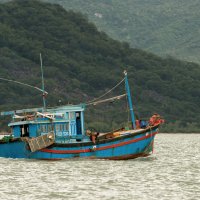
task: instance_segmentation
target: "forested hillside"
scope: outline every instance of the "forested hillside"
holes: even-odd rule
[[[44,68],[45,86],[49,94],[47,98],[47,106],[54,106],[62,104],[86,102],[106,92],[120,81],[123,77],[123,71],[127,68],[133,99],[134,107],[137,116],[144,117],[148,117],[154,112],[158,112],[167,120],[163,130],[174,131],[200,131],[200,108],[199,104],[200,100],[200,69],[199,65],[170,58],[164,59],[152,54],[141,50],[130,48],[128,44],[119,42],[110,38],[103,32],[99,32],[95,26],[89,22],[82,14],[71,11],[67,11],[59,5],[54,5],[30,0],[16,1],[0,5],[0,77],[6,78],[41,87],[41,78],[39,58],[39,54],[42,52]],[[0,81],[0,110],[8,110],[21,108],[42,106],[42,98],[39,92],[26,87],[4,81]],[[93,127],[107,129],[111,129],[119,127],[124,120],[127,121],[128,116],[126,112],[127,105],[125,100],[99,106],[87,108],[86,121],[94,121],[86,125]],[[124,87],[122,87],[111,95],[118,95],[124,93]]]
[[[88,15],[89,19],[96,24],[99,29],[104,31],[110,35],[111,37],[122,41],[126,41],[130,43],[132,47],[145,49],[151,52],[164,56],[169,55],[189,61],[200,62],[200,57],[199,53],[200,49],[200,39],[199,35],[200,27],[200,1],[198,0],[142,0],[91,0],[74,0],[70,1],[62,0],[44,0],[44,1],[61,4],[67,10],[71,9],[76,10]]]

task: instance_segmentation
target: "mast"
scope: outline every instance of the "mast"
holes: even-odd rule
[[[129,108],[131,117],[132,128],[135,129],[136,127],[135,120],[135,116],[134,114],[132,102],[130,90],[128,80],[127,72],[125,69],[124,73],[125,77],[125,86],[128,99]]]
[[[46,100],[45,97],[46,99],[46,94],[44,88],[44,82],[43,69],[42,56],[40,52],[40,57],[41,71],[42,80],[42,84],[43,98],[43,102],[44,112],[46,109]]]

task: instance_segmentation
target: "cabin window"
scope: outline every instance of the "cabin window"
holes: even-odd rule
[[[69,114],[70,113],[66,112],[66,117],[67,121],[69,118]]]
[[[40,125],[39,128],[40,131],[43,132],[42,125]]]
[[[56,129],[56,133],[57,132],[69,131],[69,123],[64,123],[60,124],[56,124],[55,129]]]
[[[42,126],[41,124],[39,128],[40,132],[45,133],[51,132],[53,129],[52,124],[48,124],[48,125],[43,124]]]
[[[75,119],[75,112],[70,112],[69,115],[69,119],[71,120]]]
[[[64,125],[65,127],[65,131],[69,131],[69,123],[65,123]]]
[[[60,131],[60,125],[58,124],[55,125],[56,132]]]
[[[60,131],[64,131],[64,124],[60,124],[59,127],[60,125]]]
[[[39,132],[43,132],[42,129],[42,125],[38,125],[38,128]]]
[[[49,132],[53,131],[53,127],[50,123],[48,126],[48,132]]]
[[[59,131],[62,131],[62,124],[57,125],[59,126]]]
[[[47,132],[47,128],[46,125],[41,125],[41,131],[43,132]]]

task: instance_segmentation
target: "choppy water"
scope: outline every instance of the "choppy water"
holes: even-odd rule
[[[91,160],[76,160],[54,161],[48,161],[8,159],[0,158],[0,199],[4,200],[9,199],[29,199],[27,200],[36,199],[88,199],[105,199],[125,199],[144,200],[161,199],[166,200],[170,199],[183,200],[187,199],[196,200],[200,199],[200,134],[190,134],[192,135],[182,134],[175,135],[169,134],[161,134],[156,136],[155,145],[155,152],[153,156],[146,158],[141,158],[133,160],[123,161]]]

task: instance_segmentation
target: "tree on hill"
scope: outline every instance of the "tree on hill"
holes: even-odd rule
[[[155,53],[164,56],[168,55],[189,61],[196,62],[200,62],[199,52],[200,48],[199,30],[200,6],[200,1],[196,0],[185,1],[175,0],[169,0],[165,1],[157,0],[144,1],[132,0],[100,0],[96,1],[92,0],[75,0],[71,1],[59,0],[41,0],[46,2],[57,3],[63,6],[66,10],[70,10],[70,9],[81,12],[88,15],[89,19],[97,25],[98,29],[106,32],[113,38],[130,43],[133,48],[141,48]]]
[[[170,58],[163,59],[153,54],[137,49],[130,48],[128,43],[116,41],[108,36],[103,32],[98,31],[95,25],[89,22],[82,14],[71,11],[67,11],[59,5],[54,5],[33,0],[17,0],[4,4],[0,4],[0,77],[16,80],[39,87],[41,87],[39,60],[39,53],[43,54],[45,82],[46,89],[49,93],[47,100],[47,106],[55,106],[62,102],[61,104],[86,102],[106,92],[110,88],[117,84],[123,77],[122,73],[126,68],[128,71],[129,81],[131,86],[134,106],[137,116],[143,117],[150,116],[153,112],[157,112],[164,116],[167,122],[163,130],[171,130],[172,124],[176,121],[180,122],[173,131],[178,131],[178,125],[184,126],[187,131],[193,124],[195,130],[200,130],[199,115],[200,90],[198,86],[200,83],[199,79],[200,75],[199,65]],[[0,93],[1,98],[0,103],[0,110],[8,110],[29,107],[42,106],[42,101],[41,94],[36,91],[10,83],[0,81],[1,88]],[[123,120],[127,121],[126,101],[122,101],[122,106],[118,101],[111,104],[92,107],[88,107],[86,118],[88,122],[93,120],[93,123],[88,123],[88,126],[98,126],[99,128],[110,129],[123,125]],[[124,87],[120,87],[121,91],[115,91],[110,95],[118,95],[124,92]]]

